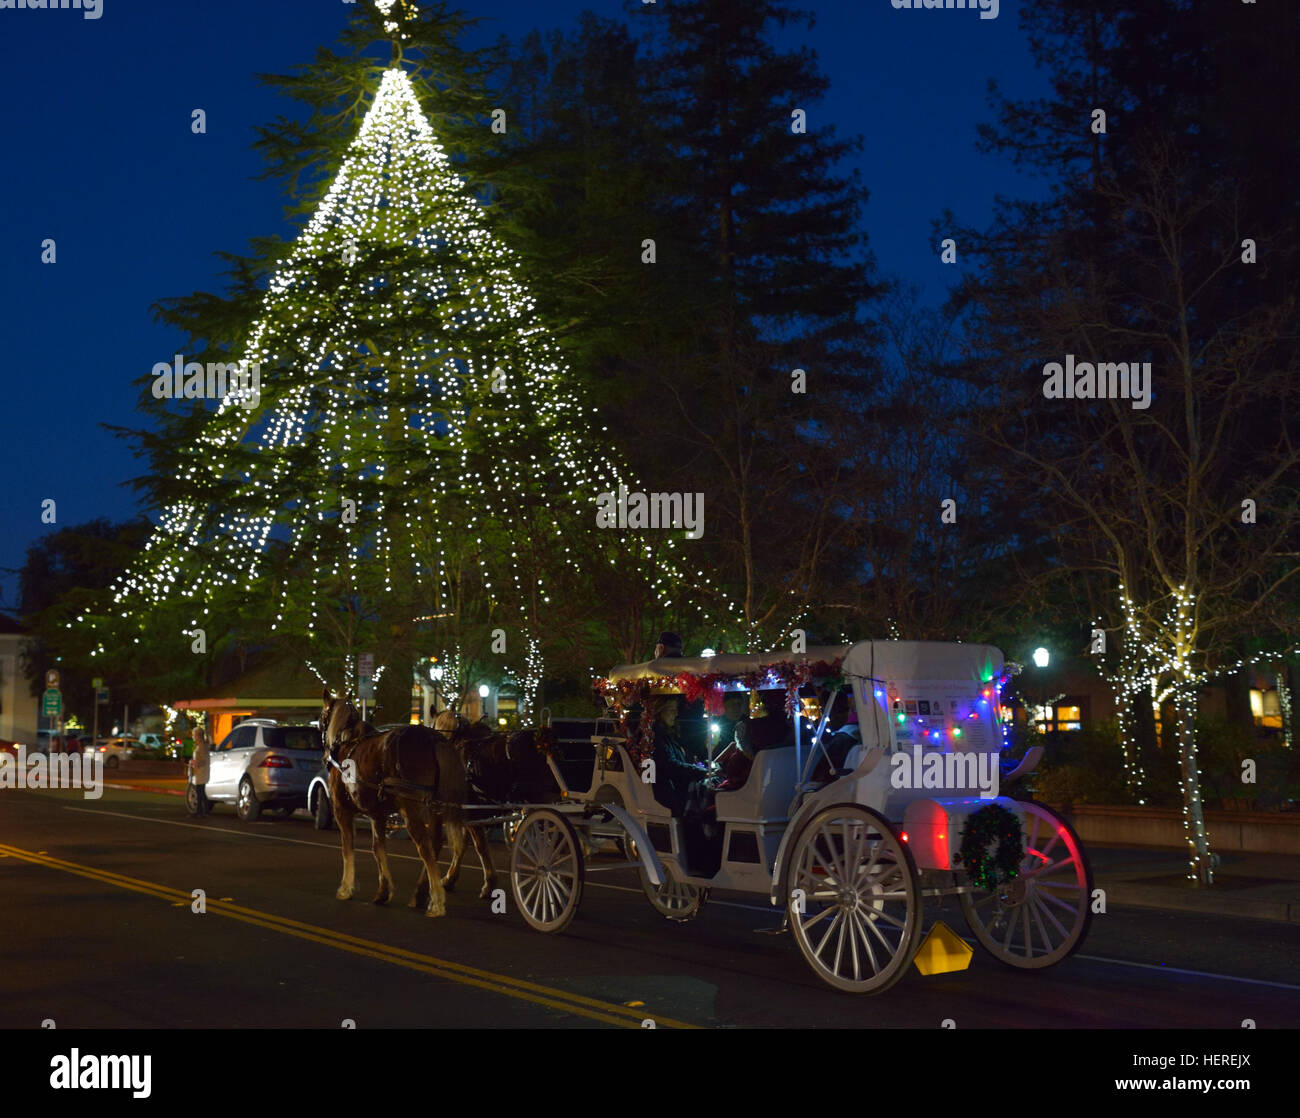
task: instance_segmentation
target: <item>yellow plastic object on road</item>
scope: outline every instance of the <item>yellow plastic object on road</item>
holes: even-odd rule
[[[931,975],[968,969],[974,949],[942,921],[936,921],[918,948],[913,961],[922,975]]]

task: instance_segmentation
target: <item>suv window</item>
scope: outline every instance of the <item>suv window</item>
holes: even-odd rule
[[[257,741],[257,726],[242,725],[237,727],[231,732],[229,749],[239,749],[256,747]]]
[[[271,748],[293,749],[320,752],[322,748],[320,731],[314,727],[296,726],[266,728],[264,738],[265,744]]]

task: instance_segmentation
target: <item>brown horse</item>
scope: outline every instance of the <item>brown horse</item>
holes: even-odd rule
[[[466,797],[465,771],[454,747],[438,732],[415,724],[379,733],[362,720],[349,703],[324,691],[320,722],[324,744],[329,760],[329,793],[340,832],[343,858],[343,876],[336,897],[349,900],[355,891],[355,817],[359,812],[371,819],[372,849],[379,872],[379,887],[373,903],[385,904],[393,893],[393,881],[387,864],[386,835],[388,817],[399,811],[424,866],[410,907],[423,907],[430,918],[446,915],[445,895],[437,861],[442,845],[444,824],[449,835],[455,862],[463,858],[464,828],[462,805]]]
[[[555,748],[555,733],[549,727],[538,730],[524,730],[508,735],[444,712],[437,723],[460,753],[466,771],[468,802],[476,804],[548,803],[555,799],[557,790],[545,760],[544,750],[549,751]],[[496,885],[496,874],[483,828],[470,826],[471,839],[482,865],[485,881],[480,897],[489,897]],[[443,885],[448,889],[454,889],[463,856],[463,849],[455,852]]]

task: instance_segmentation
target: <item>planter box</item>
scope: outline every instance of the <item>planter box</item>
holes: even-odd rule
[[[1181,810],[1132,806],[1075,805],[1067,817],[1084,842],[1180,848],[1185,844]],[[1212,848],[1219,850],[1300,855],[1300,813],[1278,813],[1205,811],[1205,820]],[[1062,805],[1049,805],[1060,811]]]

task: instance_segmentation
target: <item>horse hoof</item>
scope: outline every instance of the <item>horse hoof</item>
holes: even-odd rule
[[[336,898],[340,900],[348,900],[352,898],[353,894],[353,890],[341,886],[336,893]]]
[[[418,910],[426,909],[428,904],[428,898],[415,895],[408,904],[408,907]]]
[[[445,905],[436,907],[431,905],[426,911],[425,915],[429,918],[438,918],[446,915],[446,910]]]
[[[491,898],[495,888],[495,882],[487,882],[480,891],[479,898],[485,900]]]
[[[376,905],[384,905],[388,903],[391,895],[386,892],[381,892],[373,898],[372,903]]]

